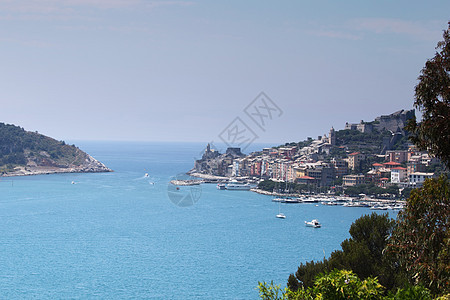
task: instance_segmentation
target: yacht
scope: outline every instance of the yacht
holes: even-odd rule
[[[317,228],[321,227],[321,225],[318,220],[314,219],[310,222],[305,221],[305,225],[309,227],[312,227]]]
[[[319,200],[315,198],[311,197],[307,197],[307,198],[302,199],[302,202],[305,203],[315,203],[319,202]]]
[[[371,207],[369,208],[372,210],[387,210],[388,208],[389,207],[382,204],[376,204]]]
[[[288,198],[283,202],[293,204],[298,203],[302,203],[300,202],[302,201],[297,198]]]
[[[247,191],[251,189],[251,185],[247,183],[240,183],[236,181],[231,181],[226,185],[226,189],[229,190],[243,190]]]

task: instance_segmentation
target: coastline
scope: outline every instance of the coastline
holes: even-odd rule
[[[256,188],[253,188],[249,190],[251,191],[260,194],[271,196],[288,197],[298,197],[305,196],[301,194],[289,193],[290,194],[281,193],[271,192]]]
[[[90,167],[92,168],[86,167],[61,168],[51,167],[17,167],[15,171],[6,173],[0,174],[0,177],[11,177],[28,176],[43,175],[56,174],[79,173],[101,173],[112,172],[114,171],[104,166],[102,167],[96,167],[98,168]]]
[[[190,171],[185,174],[192,176],[193,177],[201,178],[207,180],[218,180],[216,181],[225,180],[229,180],[229,177],[219,176],[207,174],[204,174]]]

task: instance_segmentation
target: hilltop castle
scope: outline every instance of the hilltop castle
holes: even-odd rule
[[[353,123],[349,123],[347,122],[344,129],[351,130],[357,130],[364,133],[369,133],[375,130],[381,131],[386,130],[393,132],[399,132],[404,133],[403,130],[407,123],[407,121],[415,116],[415,110],[413,109],[411,110],[401,110],[393,113],[389,115],[383,115],[375,118],[374,122],[365,122],[362,120],[359,124]]]

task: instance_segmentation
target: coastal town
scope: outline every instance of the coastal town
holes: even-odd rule
[[[425,151],[419,151],[407,138],[408,133],[405,129],[408,120],[414,117],[414,110],[402,110],[392,114],[380,116],[371,122],[346,123],[344,129],[337,131],[332,127],[328,133],[314,139],[310,138],[306,141],[298,143],[290,143],[276,147],[266,148],[248,155],[243,154],[240,148],[228,148],[223,155],[208,144],[201,159],[195,161],[195,167],[188,173],[195,177],[223,180],[230,178],[234,180],[260,182],[266,180],[280,183],[299,184],[310,187],[320,188],[329,192],[345,191],[349,187],[353,187],[365,184],[371,184],[384,189],[394,186],[401,190],[421,187],[425,179],[435,177],[435,169],[439,170],[440,162]],[[358,137],[350,142],[346,142],[345,136]],[[372,143],[367,142],[367,137],[373,138]]]

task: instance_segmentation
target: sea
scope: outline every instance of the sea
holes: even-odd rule
[[[201,156],[206,143],[130,142],[109,142],[77,141],[76,145],[113,169],[112,173],[61,174],[0,178],[0,299],[258,299],[257,285],[259,281],[273,282],[285,287],[289,274],[295,273],[300,263],[329,257],[332,251],[340,249],[340,243],[349,236],[349,227],[361,215],[373,213],[367,208],[354,208],[313,204],[281,204],[271,201],[272,197],[248,191],[217,190],[215,183],[196,186],[184,186],[176,189],[169,183],[171,179],[182,178]],[[304,222],[317,218],[322,224],[321,228],[306,227]],[[254,144],[246,152],[259,149],[268,145]],[[286,215],[286,219],[275,218],[279,210]],[[396,212],[391,211],[389,216],[396,218]]]

